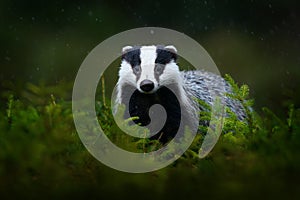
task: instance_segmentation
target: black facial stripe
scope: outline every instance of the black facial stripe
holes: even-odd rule
[[[135,46],[122,55],[122,60],[126,60],[131,66],[134,74],[136,75],[137,79],[137,81],[140,77],[141,73],[141,69],[140,64],[141,66],[141,61],[140,57],[141,51],[139,46]]]
[[[171,60],[172,60],[176,61],[177,57],[177,54],[174,52],[168,50],[163,47],[165,46],[159,45],[158,45],[156,50],[157,56],[155,61],[155,65],[154,74],[155,78],[159,83],[159,77],[163,72],[165,68],[165,65],[171,62]]]
[[[176,61],[177,57],[176,53],[169,51],[165,49],[161,46],[158,46],[156,50],[157,56],[156,61],[155,59],[155,63],[162,64],[164,65],[168,63],[172,60]]]
[[[141,70],[141,65],[136,65],[132,67],[133,72],[136,76],[136,81],[138,81],[141,75],[142,69]]]
[[[163,72],[165,68],[165,65],[163,64],[155,63],[154,74],[154,76],[157,81],[158,83],[159,81],[159,77]]]
[[[131,64],[131,66],[141,65],[139,64],[141,64],[140,55],[141,52],[140,47],[133,47],[133,48],[129,50],[125,53],[122,56],[122,60],[125,60]]]

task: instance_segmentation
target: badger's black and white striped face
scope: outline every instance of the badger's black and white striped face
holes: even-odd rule
[[[122,51],[122,60],[121,67],[119,73],[119,84],[128,84],[137,88],[140,92],[145,93],[153,93],[157,91],[161,86],[167,86],[177,82],[180,75],[178,67],[176,63],[177,54],[176,56],[177,51],[174,46],[134,46],[136,47],[129,46],[125,46]]]

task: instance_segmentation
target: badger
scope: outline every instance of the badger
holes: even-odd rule
[[[242,105],[239,101],[227,97],[225,93],[233,93],[230,85],[220,76],[210,72],[202,70],[180,71],[177,62],[177,49],[172,45],[165,46],[159,45],[153,45],[149,46],[127,46],[122,48],[121,65],[119,71],[119,77],[116,88],[117,92],[115,101],[115,105],[126,104],[125,118],[138,117],[133,122],[142,126],[146,126],[151,123],[151,119],[149,115],[149,111],[150,107],[156,104],[163,106],[167,114],[167,118],[164,125],[151,139],[156,139],[163,143],[166,143],[175,136],[179,129],[181,120],[185,120],[185,123],[193,130],[198,129],[199,123],[198,112],[205,109],[198,100],[202,101],[212,106],[214,99],[212,96],[212,91],[224,97],[224,102],[237,116],[239,120],[244,120],[246,116],[245,111]],[[207,122],[202,123],[207,124]]]

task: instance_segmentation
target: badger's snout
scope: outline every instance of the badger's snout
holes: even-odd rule
[[[140,89],[144,92],[151,92],[154,88],[154,82],[153,82],[150,80],[147,79],[143,80],[140,84]]]

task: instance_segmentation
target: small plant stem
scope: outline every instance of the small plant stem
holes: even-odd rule
[[[105,79],[104,74],[101,78],[102,90],[102,94],[103,106],[106,107],[105,92]]]

